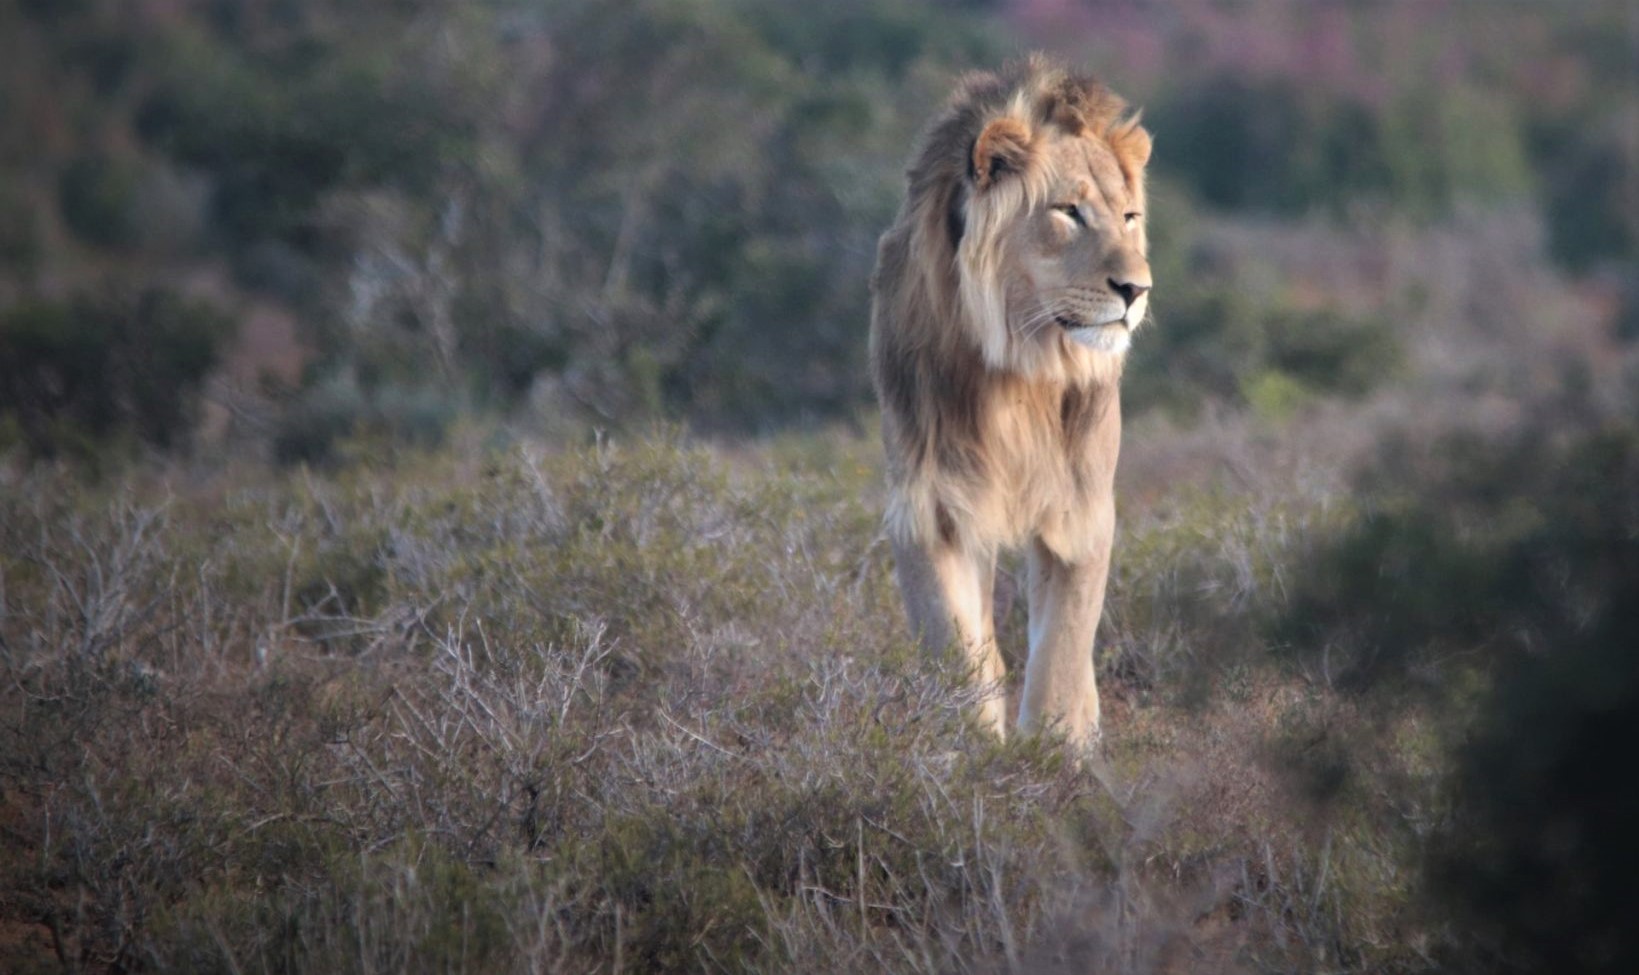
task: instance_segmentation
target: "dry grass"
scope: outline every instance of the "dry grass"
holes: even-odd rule
[[[562,453],[461,443],[437,455],[404,455],[330,475],[231,470],[206,477],[151,474],[97,489],[44,470],[25,476],[0,500],[0,933],[21,970],[442,971],[1374,971],[1419,969],[1431,929],[1410,895],[1417,840],[1404,803],[1425,801],[1431,769],[1410,745],[1355,761],[1350,742],[1394,740],[1319,682],[1268,662],[1256,620],[1277,608],[1296,545],[1342,517],[1326,490],[1225,487],[1171,498],[1140,483],[1126,517],[1103,663],[1110,709],[1104,751],[1080,768],[1050,742],[995,743],[969,725],[953,670],[909,651],[881,540],[875,447],[837,433],[748,448],[707,448],[664,435]]]

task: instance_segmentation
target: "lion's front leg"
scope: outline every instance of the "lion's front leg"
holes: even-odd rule
[[[897,573],[911,629],[923,646],[933,652],[943,652],[954,642],[959,645],[969,666],[970,677],[980,689],[979,716],[981,723],[1006,737],[1005,667],[996,645],[992,612],[994,558],[967,553],[952,545],[941,543],[927,544],[894,540],[894,550]]]
[[[1094,639],[1102,611],[1109,565],[1111,532],[1103,532],[1093,551],[1075,563],[1063,561],[1038,540],[1033,543],[1028,559],[1029,653],[1019,714],[1020,731],[1031,732],[1050,727],[1060,728],[1072,742],[1083,745],[1094,743],[1099,735],[1100,708],[1093,658]]]

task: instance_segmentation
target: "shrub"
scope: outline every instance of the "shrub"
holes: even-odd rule
[[[1606,609],[1579,630],[1559,635],[1546,653],[1511,660],[1486,704],[1472,740],[1463,747],[1455,788],[1457,812],[1443,835],[1435,869],[1436,890],[1477,933],[1476,966],[1536,972],[1627,972],[1639,965],[1639,937],[1632,928],[1632,864],[1639,861],[1639,839],[1631,825],[1639,819],[1639,788],[1626,772],[1639,728],[1639,613],[1629,595],[1639,586],[1639,548],[1632,535],[1613,546],[1622,563],[1611,582],[1622,586]]]
[[[1616,133],[1619,127],[1581,118],[1554,120],[1544,124],[1539,140],[1547,171],[1542,208],[1550,233],[1550,244],[1554,257],[1565,266],[1579,271],[1632,258],[1639,245],[1639,219],[1633,216],[1630,202],[1639,179],[1639,163],[1630,140]]]
[[[6,265],[23,270],[33,269],[42,251],[37,217],[32,203],[26,194],[20,193],[8,178],[8,186],[0,189],[0,266]]]
[[[139,229],[136,218],[135,199],[139,175],[137,167],[127,160],[107,155],[88,155],[75,160],[64,169],[60,178],[58,196],[61,214],[68,227],[85,242],[104,247],[114,247],[132,244],[137,238]]]
[[[77,453],[84,446],[126,435],[163,448],[183,443],[192,431],[203,381],[231,330],[231,321],[215,307],[161,288],[82,296],[67,302],[24,304],[0,317],[0,414],[14,414],[33,452],[38,454]]]
[[[370,443],[414,449],[439,446],[460,407],[449,391],[425,387],[409,388],[391,384],[365,390],[345,373],[317,383],[283,409],[274,431],[272,445],[274,459],[281,464],[325,464],[341,459],[343,445],[352,439],[365,451]]]
[[[1251,674],[1257,621],[1278,608],[1294,540],[1313,534],[1319,511],[1230,493],[1185,497],[1164,513],[1126,513],[1104,652],[1109,734],[1102,754],[1078,769],[1051,739],[995,742],[969,719],[972,697],[954,661],[918,653],[905,634],[881,528],[876,444],[841,432],[760,446],[705,447],[668,433],[556,451],[484,448],[462,435],[436,452],[391,452],[340,470],[231,469],[181,490],[144,471],[108,490],[42,465],[0,496],[0,802],[0,917],[42,934],[17,951],[47,961],[57,951],[93,966],[304,971],[603,968],[984,971],[1107,959],[1116,971],[1162,971],[1182,957],[1197,971],[1414,968],[1426,920],[1408,909],[1406,821],[1417,813],[1398,747],[1351,764],[1358,725],[1329,691]],[[1278,789],[1272,764],[1303,770],[1297,802]],[[1232,674],[1226,692],[1189,694]]]
[[[1366,479],[1373,505],[1359,523],[1319,546],[1299,575],[1289,609],[1272,632],[1309,671],[1357,695],[1374,691],[1370,707],[1387,716],[1423,700],[1433,703],[1457,772],[1449,787],[1449,814],[1440,820],[1427,895],[1452,910],[1467,936],[1449,949],[1460,966],[1528,971],[1627,971],[1639,956],[1627,914],[1628,865],[1638,854],[1630,825],[1639,812],[1639,795],[1625,769],[1625,744],[1639,731],[1639,667],[1631,651],[1639,630],[1631,596],[1639,580],[1639,431],[1621,423],[1566,437],[1544,424],[1492,441],[1469,435],[1391,449]]]
[[[1457,204],[1525,198],[1532,189],[1523,128],[1506,103],[1468,85],[1443,86],[1428,92],[1375,100],[1275,79],[1250,80],[1234,75],[1198,79],[1154,106],[1150,119],[1159,139],[1172,149],[1156,155],[1158,171],[1189,186],[1202,201],[1216,208],[1296,214],[1321,208],[1339,212],[1358,202],[1388,200],[1404,212],[1425,217],[1446,213]]]
[[[1394,378],[1404,354],[1389,321],[1354,319],[1330,310],[1311,311],[1285,310],[1270,316],[1266,326],[1268,368],[1317,393],[1357,398]]]
[[[1443,659],[1478,664],[1548,646],[1571,637],[1618,604],[1633,533],[1630,493],[1639,487],[1639,453],[1632,430],[1618,427],[1559,444],[1546,429],[1533,429],[1495,444],[1471,435],[1453,435],[1420,448],[1404,442],[1389,449],[1367,478],[1374,506],[1354,527],[1318,547],[1301,574],[1288,611],[1276,627],[1276,636],[1299,653],[1325,658],[1330,675],[1358,687],[1435,675],[1427,669]]]
[[[1190,275],[1158,312],[1155,327],[1145,329],[1136,344],[1128,372],[1132,378],[1123,388],[1124,404],[1136,415],[1155,408],[1176,415],[1191,416],[1207,401],[1248,406],[1269,417],[1285,417],[1305,400],[1322,397],[1360,398],[1397,377],[1404,358],[1402,344],[1388,321],[1350,316],[1331,309],[1297,310],[1273,300],[1239,292],[1242,283],[1223,277]]]

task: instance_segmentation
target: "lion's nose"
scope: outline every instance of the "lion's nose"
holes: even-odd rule
[[[1141,296],[1151,289],[1151,285],[1132,281],[1122,282],[1112,278],[1108,281],[1113,290],[1121,296],[1129,308]]]

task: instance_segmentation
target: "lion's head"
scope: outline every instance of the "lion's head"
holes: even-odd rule
[[[1144,171],[1152,140],[1127,104],[1097,81],[1068,73],[1035,57],[1003,76],[979,75],[965,79],[909,170],[910,190],[900,226],[908,233],[905,274],[914,279],[898,296],[908,314],[913,304],[935,312],[925,328],[957,328],[981,353],[987,368],[1039,377],[1073,379],[1107,373],[1120,360],[1147,311],[1151,278],[1146,256]]]

